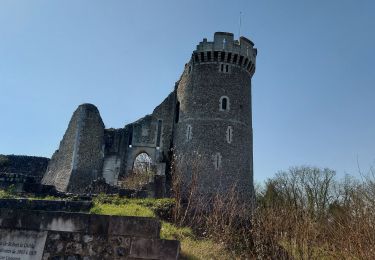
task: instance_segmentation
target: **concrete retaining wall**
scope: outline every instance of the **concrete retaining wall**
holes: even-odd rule
[[[88,212],[94,204],[90,201],[80,201],[58,200],[41,200],[19,199],[0,199],[0,209],[14,209],[33,210],[56,211],[79,212]]]
[[[160,222],[153,218],[94,215],[79,213],[52,212],[21,210],[0,209],[0,256],[5,255],[4,251],[10,253],[14,250],[14,257],[18,257],[16,252],[24,253],[18,249],[19,245],[24,244],[23,240],[28,239],[24,233],[30,236],[29,232],[34,232],[36,236],[44,237],[45,241],[39,242],[43,244],[43,252],[37,252],[35,249],[35,255],[41,254],[43,259],[178,259],[180,245],[178,241],[166,240],[159,239],[160,231]],[[13,258],[16,259],[25,259],[23,258]]]

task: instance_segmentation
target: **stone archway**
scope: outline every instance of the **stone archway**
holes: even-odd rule
[[[135,158],[133,162],[132,171],[135,173],[148,173],[152,171],[152,160],[150,156],[145,152],[140,152]]]
[[[149,183],[153,181],[154,176],[155,172],[155,168],[151,156],[145,151],[142,150],[137,153],[134,153],[135,155],[132,160],[130,165],[129,170],[126,175],[122,178],[121,182],[121,186],[128,189],[137,190],[141,190],[145,188]]]

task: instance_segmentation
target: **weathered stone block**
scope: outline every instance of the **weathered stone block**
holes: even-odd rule
[[[131,245],[130,252],[129,256],[134,258],[149,259],[163,259],[167,260],[178,259],[180,247],[180,243],[177,241],[154,239],[156,240],[150,239],[138,238],[133,240]]]
[[[20,243],[25,240],[27,236],[31,234],[44,240],[38,240],[39,246],[35,253],[40,258],[43,254],[43,259],[128,259],[134,258],[139,259],[177,259],[179,252],[179,241],[159,240],[160,222],[154,218],[131,217],[96,216],[80,213],[52,212],[0,209],[0,256],[7,255],[5,256],[15,257],[19,254],[27,254],[19,248]],[[19,236],[16,240],[15,238],[14,231]],[[19,258],[22,259],[30,259],[34,260],[34,258]]]
[[[114,235],[125,234],[129,236],[139,237],[156,238],[160,237],[160,222],[153,218],[125,217],[112,216],[109,220],[108,235]]]

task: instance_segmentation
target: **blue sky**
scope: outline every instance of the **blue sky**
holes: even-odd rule
[[[87,102],[95,104],[99,109],[106,127],[121,127],[151,112],[173,88],[197,43],[205,37],[212,41],[214,31],[231,31],[238,37],[239,12],[243,12],[241,34],[251,39],[258,49],[257,70],[253,79],[253,110],[255,179],[261,181],[290,166],[307,165],[333,168],[340,176],[346,173],[358,175],[358,164],[365,173],[375,161],[375,2],[369,0],[293,1],[289,0],[235,1],[180,1],[70,0],[65,1],[35,0],[0,0],[0,153],[50,156],[58,146],[73,112],[79,104]]]

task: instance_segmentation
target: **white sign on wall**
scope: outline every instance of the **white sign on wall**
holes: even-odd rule
[[[41,260],[42,258],[47,235],[47,231],[38,232],[36,231],[16,230],[0,229],[0,260]]]

